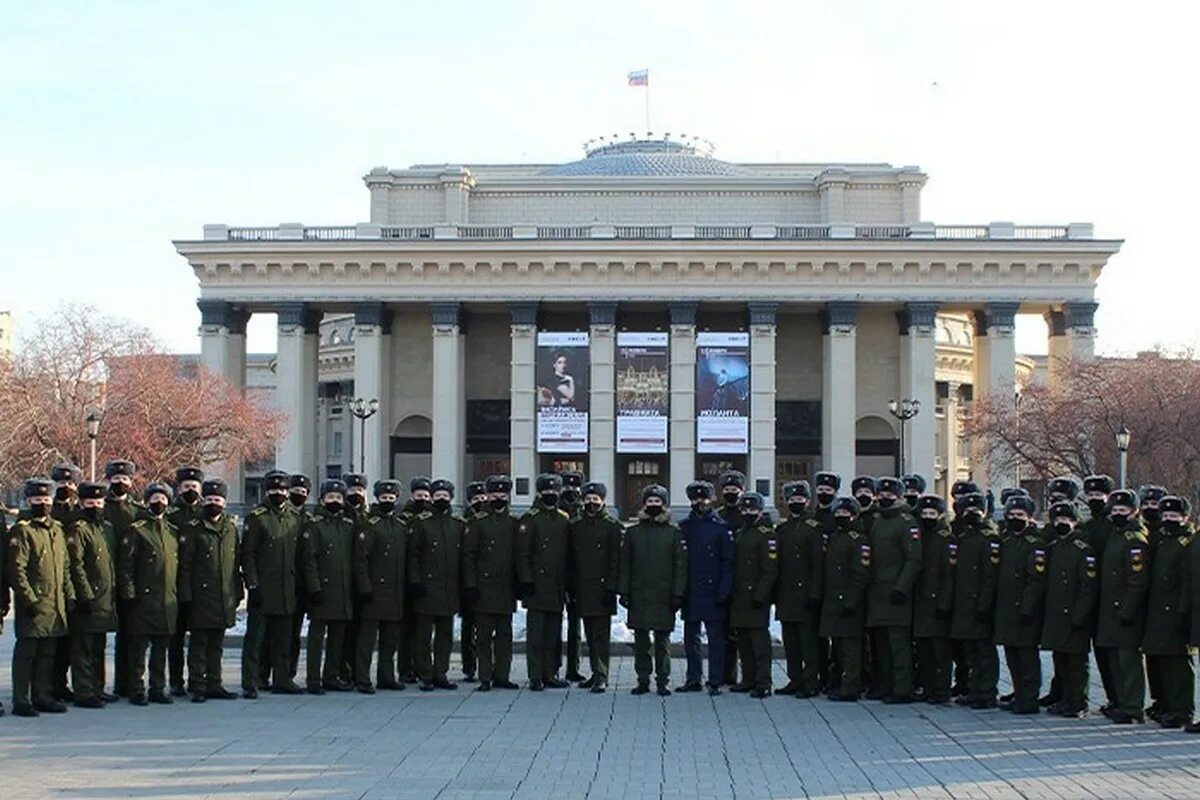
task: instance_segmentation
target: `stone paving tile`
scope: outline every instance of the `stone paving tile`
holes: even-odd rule
[[[893,707],[876,703],[844,704],[779,697],[760,702],[741,696],[632,697],[632,660],[624,657],[614,662],[614,691],[601,696],[579,691],[473,693],[465,684],[458,692],[325,695],[138,708],[121,703],[102,711],[73,710],[65,716],[0,720],[0,798],[412,798],[416,800],[599,800],[637,798],[668,800],[755,800],[762,798],[1047,798],[1200,797],[1200,738],[1147,726],[1116,727],[1101,718],[1077,721],[922,706]],[[0,687],[8,691],[12,638],[0,639]],[[226,676],[237,676],[236,651],[229,651]],[[681,680],[683,664],[676,661],[673,684]],[[785,678],[777,661],[774,678],[780,686]],[[513,674],[524,675],[520,658]]]

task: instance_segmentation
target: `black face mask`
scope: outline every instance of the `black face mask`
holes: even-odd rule
[[[572,504],[579,501],[580,496],[578,491],[571,489],[565,489],[562,494],[563,501]]]
[[[1019,533],[1025,530],[1028,524],[1026,520],[1014,518],[1007,519],[1007,526],[1008,530],[1015,533]]]
[[[428,501],[424,499],[411,499],[410,502],[413,510],[417,512],[421,512],[427,507]]]
[[[224,511],[224,507],[216,504],[206,504],[204,507],[204,512],[205,516],[211,519],[215,519],[221,516]]]
[[[707,512],[707,504],[701,501],[691,503],[692,514],[701,515]]]
[[[1111,523],[1119,525],[1127,523],[1130,519],[1130,515],[1125,513],[1110,513]]]
[[[276,493],[268,493],[266,496],[266,502],[271,505],[277,508],[281,507],[287,499],[286,494]]]
[[[558,501],[559,495],[553,492],[543,492],[539,495],[541,500],[544,505],[549,507],[556,506]]]
[[[475,501],[470,503],[470,508],[474,513],[478,513],[482,511],[486,502],[481,500],[479,501]]]
[[[103,509],[96,507],[84,507],[81,512],[85,518],[91,521],[99,520]]]
[[[835,494],[831,493],[818,493],[817,497],[817,501],[820,506],[825,507],[831,506],[835,498]]]
[[[982,521],[985,513],[980,509],[970,508],[965,511],[963,516],[966,521],[972,523],[978,523]]]
[[[724,491],[723,496],[724,500],[727,505],[735,505],[741,493],[734,491]]]
[[[298,493],[289,493],[288,498],[293,506],[299,508],[304,506],[307,501],[307,495]]]
[[[196,503],[200,496],[197,491],[190,489],[180,493],[180,498],[186,503],[190,505]]]
[[[44,518],[50,515],[50,506],[46,504],[36,504],[34,505],[30,505],[30,513],[33,518]]]
[[[113,496],[120,498],[124,497],[128,492],[128,488],[124,483],[118,482],[110,484],[110,491]]]
[[[938,520],[937,518],[920,517],[920,522],[922,529],[927,532],[930,532],[937,528]]]
[[[496,512],[502,511],[508,506],[508,500],[504,498],[497,498],[490,501],[490,507]]]
[[[1070,535],[1074,527],[1070,523],[1064,522],[1058,522],[1054,524],[1053,528],[1056,534],[1060,537],[1064,537]]]
[[[876,501],[877,506],[882,509],[885,509],[893,507],[895,503],[895,498],[887,497],[880,496]]]
[[[341,502],[332,501],[323,503],[323,507],[330,515],[337,515],[341,513],[343,509],[343,505]]]
[[[663,509],[663,505],[654,505],[646,504],[644,507],[644,511],[648,516],[655,517],[662,513]]]
[[[1151,507],[1153,508],[1144,508],[1142,511],[1143,518],[1149,522],[1154,523],[1158,522],[1161,517],[1160,509]]]
[[[807,508],[807,502],[789,502],[788,505],[789,513],[795,516],[803,514]]]
[[[1094,498],[1087,501],[1088,508],[1094,517],[1099,517],[1103,515],[1107,506],[1107,500],[1100,498]]]
[[[68,501],[74,494],[69,486],[60,486],[56,488],[55,495],[55,500],[61,503]]]
[[[167,505],[165,502],[155,501],[148,504],[148,509],[152,516],[159,517],[166,511]]]
[[[380,513],[389,514],[393,512],[395,508],[395,501],[377,501],[377,508]]]
[[[346,503],[350,506],[355,508],[360,507],[364,504],[365,496],[357,493],[349,493],[346,497]]]
[[[839,516],[835,518],[835,524],[839,530],[849,530],[853,522],[853,518],[848,517]]]
[[[591,515],[595,515],[599,513],[602,507],[602,504],[594,502],[588,502],[584,504],[585,512]]]
[[[862,508],[867,508],[873,503],[874,499],[873,495],[866,493],[862,493],[856,496],[856,499]]]
[[[762,513],[754,509],[743,508],[739,510],[743,520],[747,524],[751,526],[756,525]]]
[[[1182,529],[1183,523],[1178,520],[1162,520],[1162,527],[1166,530],[1172,532],[1176,532]]]
[[[911,507],[915,508],[919,500],[920,496],[919,494],[904,494],[903,497],[906,503]]]
[[[451,504],[451,500],[444,498],[439,498],[434,500],[433,501],[433,508],[440,513],[444,513],[450,510]]]

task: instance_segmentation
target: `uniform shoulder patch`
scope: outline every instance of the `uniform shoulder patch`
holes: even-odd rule
[[[432,517],[432,512],[428,511],[422,511],[417,515],[417,519],[424,520],[428,519]]]
[[[252,510],[249,514],[250,517],[256,517],[266,513],[266,509],[261,506],[258,506]]]
[[[1088,544],[1081,539],[1077,538],[1072,541],[1079,549],[1084,550],[1088,549]]]
[[[1147,540],[1145,533],[1140,530],[1129,530],[1125,532],[1125,537],[1127,541],[1135,541],[1145,543]]]

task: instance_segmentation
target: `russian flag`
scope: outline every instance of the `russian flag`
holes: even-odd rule
[[[628,85],[632,87],[637,86],[648,86],[648,69],[640,69],[642,70],[633,71],[628,73]]]

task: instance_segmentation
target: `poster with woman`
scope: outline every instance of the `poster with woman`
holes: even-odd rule
[[[539,332],[537,339],[536,373],[537,431],[537,449],[543,453],[587,453],[589,446],[589,381],[590,363],[589,334],[585,332]]]
[[[696,387],[697,453],[745,454],[748,450],[748,430],[750,397],[749,374],[749,334],[742,332],[726,333],[702,332],[697,334]]]
[[[616,415],[617,453],[655,454],[667,452],[669,407],[669,374],[668,333],[620,332],[617,339],[616,378]]]

